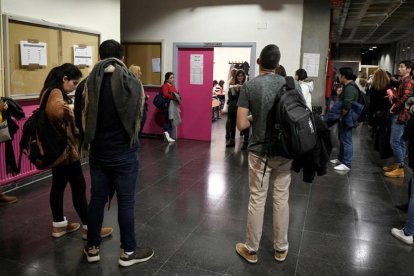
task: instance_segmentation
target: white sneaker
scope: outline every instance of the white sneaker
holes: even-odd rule
[[[413,236],[408,236],[404,233],[403,229],[392,228],[391,232],[394,237],[403,242],[409,245],[413,245]]]
[[[349,171],[350,169],[350,168],[343,164],[341,164],[336,166],[335,165],[334,170],[343,171]]]
[[[337,159],[334,159],[330,160],[330,164],[331,163],[335,165],[341,164],[341,162]]]
[[[176,141],[175,140],[171,138],[168,132],[166,132],[168,131],[164,132],[164,140],[168,142],[168,143],[172,143]]]

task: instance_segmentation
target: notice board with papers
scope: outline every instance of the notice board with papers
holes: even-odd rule
[[[3,14],[3,47],[4,75],[5,90],[3,94],[16,99],[24,99],[37,98],[40,93],[47,75],[52,68],[67,62],[74,63],[74,45],[84,47],[91,46],[91,65],[83,64],[78,65],[81,70],[84,78],[88,75],[98,58],[98,49],[100,41],[100,33],[75,27],[66,26],[29,18],[19,17]]]

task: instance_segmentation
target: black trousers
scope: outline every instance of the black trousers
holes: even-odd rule
[[[86,197],[86,184],[80,161],[76,161],[72,163],[52,168],[52,185],[50,193],[50,205],[52,212],[54,222],[60,222],[64,220],[63,203],[65,189],[68,181],[72,191],[72,199],[74,207],[83,225],[88,225],[88,207]]]
[[[230,139],[235,140],[236,129],[237,115],[237,110],[234,112],[228,112],[228,114],[230,125],[230,129],[229,127],[230,133]]]

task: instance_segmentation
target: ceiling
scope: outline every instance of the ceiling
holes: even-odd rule
[[[345,44],[371,45],[386,44],[399,41],[410,35],[414,34],[414,0],[331,0],[331,5],[333,8],[333,19],[332,40],[336,45]]]

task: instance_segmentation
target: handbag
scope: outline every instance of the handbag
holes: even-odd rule
[[[0,123],[0,143],[3,142],[11,140],[10,132],[9,131],[8,127],[7,120],[4,120],[4,121]]]
[[[162,91],[161,91],[154,97],[153,102],[153,103],[158,109],[163,110],[167,108],[168,108],[169,100],[164,97]]]

